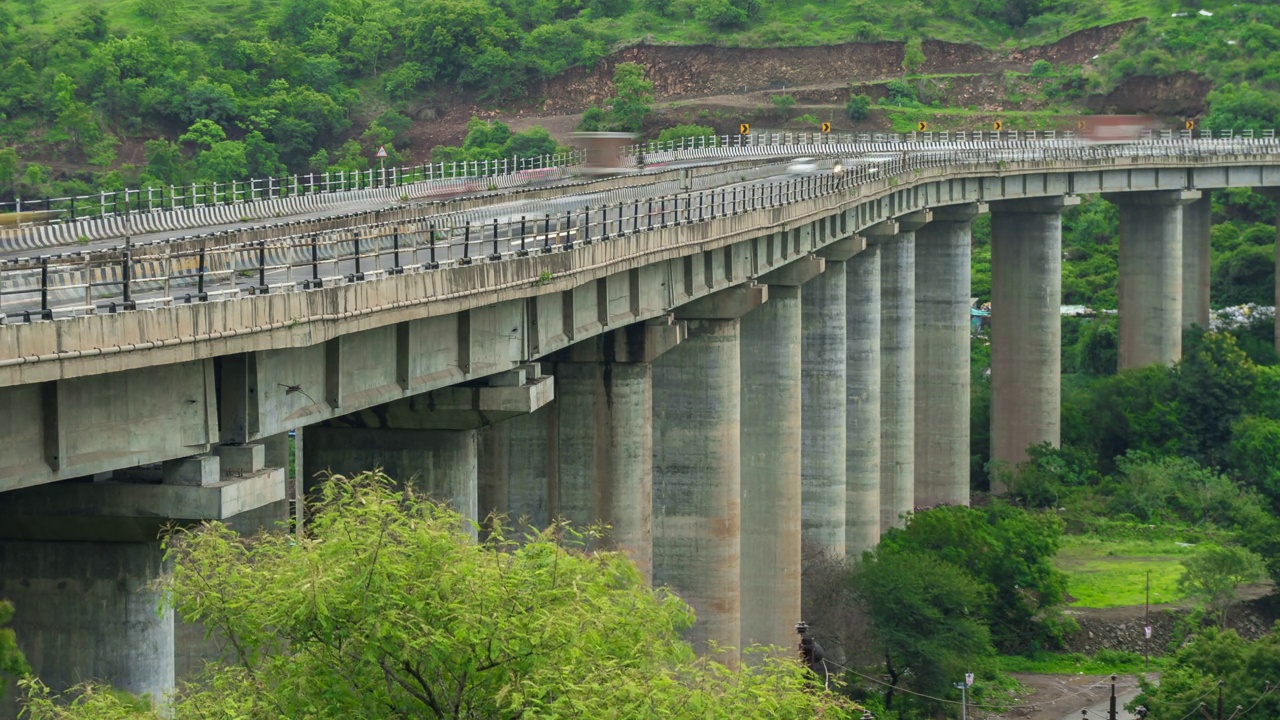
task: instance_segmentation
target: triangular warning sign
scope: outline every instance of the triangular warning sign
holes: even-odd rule
[[[375,157],[382,158],[389,157],[385,146],[380,146]]]

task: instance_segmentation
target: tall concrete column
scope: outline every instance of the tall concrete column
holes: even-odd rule
[[[1205,193],[1200,199],[1190,202],[1183,207],[1182,279],[1183,285],[1182,310],[1182,325],[1184,329],[1197,326],[1208,330],[1210,319],[1211,248],[1211,197]]]
[[[864,251],[850,258],[846,264],[847,355],[846,370],[845,536],[846,555],[856,557],[877,544],[880,536],[880,514],[881,356],[880,345],[881,323],[881,262],[879,245],[870,242]]]
[[[916,232],[916,264],[915,447],[915,505],[922,507],[969,504],[970,412],[970,303],[971,227],[973,218],[983,209],[976,203],[933,210],[933,221]]]
[[[1078,197],[1068,196],[992,203],[991,422],[991,460],[1009,467],[1027,460],[1027,447],[1045,442],[1060,445],[1061,411],[1061,210],[1079,202]],[[1004,488],[997,484],[991,489],[998,492]]]
[[[219,648],[185,625],[181,633],[173,611],[163,607],[161,582],[171,570],[157,538],[171,522],[185,525],[218,520],[243,533],[274,527],[287,514],[286,469],[265,466],[264,446],[258,443],[219,448],[219,452],[169,460],[159,468],[152,466],[116,470],[111,481],[50,483],[0,494],[0,596],[16,606],[12,629],[35,674],[56,692],[91,679],[161,702],[184,664],[195,667],[202,658],[218,657]],[[14,717],[13,698],[0,702],[0,717]]]
[[[801,286],[823,272],[824,259],[808,255],[759,278],[769,286],[769,301],[743,317],[741,324],[741,643],[788,647],[793,643],[795,618],[800,619],[801,583],[801,472],[802,414],[801,391]]]
[[[1119,287],[1118,298],[1119,322],[1119,369],[1156,364],[1172,364],[1181,358],[1181,345],[1183,285],[1183,206],[1200,197],[1199,191],[1162,191],[1107,194],[1103,196],[1120,207]]]
[[[688,339],[653,363],[654,474],[654,584],[672,586],[695,610],[699,619],[689,633],[696,648],[703,652],[711,641],[723,647],[740,648],[740,533],[741,453],[740,358],[741,318],[768,298],[766,286],[741,286],[727,289],[677,309],[676,317],[688,320]]]
[[[807,552],[818,552],[830,558],[843,558],[846,551],[846,472],[847,434],[846,421],[848,344],[847,339],[848,310],[846,261],[866,246],[861,237],[851,237],[832,243],[818,252],[827,262],[826,270],[804,286],[802,293],[802,540]]]
[[[156,702],[175,685],[174,620],[173,610],[161,610],[163,593],[156,583],[169,571],[159,542],[85,542],[0,540],[0,597],[13,602],[16,611],[12,625],[20,647],[39,679],[58,692],[90,678],[136,694],[149,693]]]
[[[902,527],[905,514],[914,510],[915,356],[915,231],[929,221],[930,212],[924,211],[873,227],[869,233],[881,247],[881,387],[880,530],[882,534],[891,527]]]
[[[687,325],[664,318],[650,322],[634,324],[573,345],[554,366],[557,380],[558,448],[557,512],[579,525],[603,524],[611,528],[603,546],[624,550],[648,581],[653,577],[653,361],[682,341]]]
[[[478,515],[483,520],[493,513],[506,516],[506,526],[518,533],[526,529],[541,529],[547,526],[553,516],[550,496],[557,477],[554,446],[558,436],[554,431],[555,412],[552,406],[545,406],[525,415],[517,416],[478,430]],[[557,381],[557,397],[560,389]]]

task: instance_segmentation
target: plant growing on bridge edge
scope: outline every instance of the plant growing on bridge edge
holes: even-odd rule
[[[563,523],[510,540],[504,517],[489,518],[487,540],[478,542],[462,530],[470,521],[375,472],[325,481],[307,536],[298,540],[280,533],[244,538],[220,523],[176,531],[166,542],[174,568],[170,589],[175,609],[227,642],[227,662],[208,665],[200,685],[184,687],[173,701],[173,716],[186,719],[367,718],[699,717],[732,719],[762,716],[791,719],[859,717],[853,703],[814,689],[808,670],[786,652],[730,669],[709,658],[698,659],[680,635],[694,620],[691,608],[667,590],[649,588],[632,562],[620,553],[582,551],[584,535]],[[87,720],[91,715],[33,713],[29,720]]]

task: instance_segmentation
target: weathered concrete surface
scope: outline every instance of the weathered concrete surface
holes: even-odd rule
[[[0,491],[206,452],[218,439],[213,361],[197,361],[87,377],[0,388],[0,437],[4,440],[0,456]]]
[[[545,528],[552,519],[550,492],[557,476],[556,459],[555,407],[553,403],[528,414],[518,416],[478,429],[478,515],[483,520],[493,513],[507,515],[507,525],[519,531],[530,528]]]
[[[555,363],[559,397],[557,401],[558,453],[558,512],[580,525],[603,524],[611,528],[603,545],[624,550],[648,580],[653,576],[653,361],[683,341],[686,324],[665,320],[632,325],[571,347],[563,354],[572,359]]]
[[[741,464],[740,441],[740,320],[689,320],[689,338],[653,364],[654,584],[671,586],[695,609],[698,619],[689,636],[701,652],[711,641],[723,647],[740,648],[740,522]]]
[[[743,317],[741,327],[741,644],[766,644],[787,647],[794,642],[794,618],[800,618],[801,567],[801,289],[798,285],[814,275],[785,278],[796,285],[771,284],[768,302]],[[821,268],[821,259],[808,265]]]
[[[867,249],[847,262],[847,307],[846,420],[846,476],[845,523],[846,555],[857,556],[878,544],[880,533],[881,346],[881,259],[879,245],[869,244]]]
[[[925,507],[969,504],[970,412],[970,303],[971,223],[981,209],[978,203],[935,210],[932,222],[916,232],[916,264],[915,447],[915,505]]]
[[[1183,329],[1197,326],[1208,330],[1210,319],[1211,249],[1211,197],[1209,193],[1203,193],[1201,198],[1183,206],[1182,273],[1183,290],[1182,307],[1182,325]]]
[[[1109,194],[1104,197],[1120,206],[1119,286],[1118,299],[1119,321],[1119,368],[1123,369],[1159,363],[1169,365],[1180,359],[1183,320],[1183,206],[1199,198],[1200,191],[1161,192]]]
[[[1027,459],[1027,447],[1046,442],[1056,447],[1060,443],[1061,415],[1061,209],[1078,202],[1078,198],[1063,197],[1032,201],[992,203],[991,428],[991,459],[1009,468]],[[999,492],[1003,487],[994,479],[992,489]]]
[[[903,526],[904,515],[914,509],[915,470],[914,466],[915,426],[915,232],[906,231],[881,241],[881,383],[880,408],[881,412],[880,479],[881,502],[880,531]]]
[[[826,271],[803,286],[801,295],[802,317],[801,412],[802,541],[807,548],[819,550],[829,557],[838,558],[845,555],[846,439],[846,412],[847,314],[845,261],[828,260]]]
[[[478,522],[478,485],[476,430],[427,430],[315,426],[307,429],[307,452],[304,458],[308,483],[321,482],[316,476],[328,473],[349,476],[380,467],[388,476],[429,496],[436,501],[447,503],[469,520]]]
[[[175,686],[174,612],[161,609],[162,591],[156,582],[168,571],[158,539],[145,542],[0,541],[0,596],[14,603],[15,615],[12,624],[21,649],[36,675],[56,692],[91,678],[136,694],[149,693],[156,701]]]

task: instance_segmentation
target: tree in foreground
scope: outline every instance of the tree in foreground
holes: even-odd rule
[[[1203,714],[1196,709],[1203,703],[1211,715],[1216,702],[1220,687],[1227,716],[1238,706],[1248,710],[1235,715],[1253,718],[1280,718],[1280,693],[1275,692],[1280,676],[1280,626],[1252,643],[1243,639],[1234,631],[1210,627],[1202,630],[1181,647],[1167,663],[1158,680],[1140,679],[1141,694],[1130,705],[1145,705],[1149,718],[1179,718],[1189,713],[1199,718]]]
[[[456,513],[394,488],[386,476],[372,473],[325,482],[324,497],[304,540],[273,533],[245,539],[217,522],[171,536],[172,601],[181,614],[227,642],[227,661],[208,665],[200,682],[182,688],[173,700],[174,716],[193,719],[422,718],[835,718],[852,717],[853,705],[818,689],[796,658],[765,653],[738,669],[696,657],[680,634],[694,620],[690,607],[665,589],[649,589],[632,563],[620,553],[578,551],[572,531],[560,524],[516,541],[504,538],[500,522],[483,544],[459,531],[465,520]],[[67,714],[34,684],[29,720],[77,720],[90,714]],[[63,701],[78,701],[94,689],[81,688]],[[119,711],[115,718],[149,717]]]
[[[1236,600],[1237,590],[1241,585],[1259,581],[1265,576],[1265,566],[1261,557],[1246,548],[1234,546],[1209,546],[1183,561],[1184,573],[1178,580],[1179,591],[1201,600],[1218,617],[1220,626],[1225,627],[1228,607]]]

